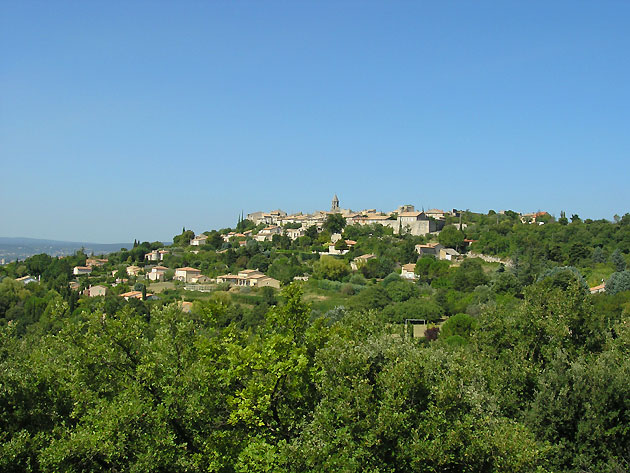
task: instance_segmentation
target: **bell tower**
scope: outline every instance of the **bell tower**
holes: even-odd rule
[[[335,194],[332,201],[331,212],[338,212],[340,209],[339,204],[339,200],[336,194]]]

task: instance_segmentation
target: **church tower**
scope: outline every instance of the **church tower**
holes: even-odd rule
[[[331,212],[338,212],[340,209],[339,204],[339,200],[336,194],[335,194],[332,201]]]

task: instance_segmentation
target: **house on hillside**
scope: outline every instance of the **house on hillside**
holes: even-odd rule
[[[184,267],[180,268],[177,268],[175,271],[174,279],[184,282],[191,282],[192,277],[197,277],[201,275],[201,271],[198,269],[190,267]]]
[[[592,287],[589,288],[590,293],[593,294],[601,293],[605,292],[605,282],[602,282],[602,284]]]
[[[421,257],[427,255],[433,256],[437,257],[441,249],[445,247],[438,243],[429,243],[427,244],[421,244],[415,245],[415,250]]]
[[[204,234],[203,234],[196,236],[190,240],[190,245],[193,246],[200,246],[205,245],[208,238],[208,236]]]
[[[291,240],[295,240],[300,237],[305,236],[306,230],[303,228],[299,228],[297,229],[285,229],[286,234]]]
[[[85,295],[89,297],[105,296],[107,291],[107,287],[101,285],[97,285],[95,286],[91,286],[87,288],[84,292],[84,296]]]
[[[446,212],[442,210],[433,208],[435,209],[430,209],[424,212],[427,217],[431,217],[437,219],[444,219],[445,217]]]
[[[415,264],[413,263],[408,263],[410,264],[406,264],[402,265],[401,272],[401,278],[407,279],[409,280],[413,280],[417,279],[417,275],[415,273]]]
[[[129,276],[137,277],[142,270],[139,266],[133,265],[126,267],[126,271]]]
[[[38,279],[33,277],[29,275],[30,276],[26,276],[19,278],[17,278],[16,281],[19,282],[23,283],[24,285],[28,284],[32,282],[38,282]]]
[[[274,235],[283,235],[283,228],[275,225],[271,225],[266,227],[259,231],[259,232],[255,237],[256,240],[260,242],[265,241],[271,241]]]
[[[207,276],[202,274],[201,274],[197,276],[193,276],[190,278],[190,282],[194,284],[207,284],[213,282],[213,280]]]
[[[532,224],[537,223],[540,225],[545,223],[540,221],[541,217],[547,216],[548,214],[547,212],[543,211],[538,211],[538,212],[522,214],[520,217],[521,222],[524,223],[528,223]]]
[[[87,275],[91,274],[92,270],[92,266],[75,266],[73,269],[73,273],[75,276],[82,275]]]
[[[147,272],[147,277],[149,280],[156,281],[164,281],[166,277],[166,273],[169,269],[167,267],[161,266],[157,265],[159,266],[154,266],[148,274]]]
[[[355,257],[350,263],[351,269],[355,271],[361,268],[361,267],[367,263],[367,261],[377,257],[373,254],[366,254]]]
[[[398,215],[396,225],[394,227],[394,231],[401,234],[407,233],[413,235],[424,235],[440,231],[444,225],[444,220],[431,218],[424,212],[411,211],[413,212],[403,212]]]
[[[154,250],[149,253],[145,254],[145,259],[146,259],[151,262],[159,261],[163,261],[166,254],[170,253],[169,252],[168,250]]]
[[[442,248],[439,250],[439,254],[438,256],[440,260],[446,260],[450,261],[454,260],[460,256],[460,254],[455,250],[451,248]]]
[[[267,276],[258,270],[247,269],[241,271],[236,275],[228,274],[217,277],[217,283],[228,283],[235,286],[250,287],[269,287],[280,288],[280,282],[273,278]]]

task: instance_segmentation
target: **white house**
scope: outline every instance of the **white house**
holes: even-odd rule
[[[304,228],[300,228],[296,229],[286,229],[285,231],[287,235],[291,240],[295,240],[300,237],[304,236],[306,232]]]
[[[401,277],[405,279],[414,280],[418,277],[417,276],[414,271],[415,269],[415,264],[413,263],[408,263],[410,264],[406,264],[402,265],[401,272]]]
[[[208,238],[208,236],[204,234],[200,234],[202,235],[195,236],[191,241],[190,239],[190,245],[193,246],[200,246],[205,245]]]
[[[153,250],[152,252],[145,254],[145,258],[149,261],[161,261],[164,259],[165,255],[169,253],[169,251],[167,250]]]
[[[154,266],[148,274],[147,272],[147,278],[153,281],[164,281],[166,276],[166,272],[168,271],[168,268],[163,266]]]
[[[92,270],[92,266],[75,266],[73,269],[73,274],[76,275],[87,275],[91,274]]]
[[[23,276],[25,277],[18,278],[15,280],[24,284],[24,285],[28,284],[32,282],[38,282],[38,279],[31,276]]]

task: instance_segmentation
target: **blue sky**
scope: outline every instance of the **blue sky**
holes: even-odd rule
[[[328,208],[335,192],[344,207],[390,210],[405,202],[426,207],[509,210],[577,213],[584,218],[607,218],[630,211],[630,28],[630,2],[533,1],[513,2],[358,2],[341,0],[328,2],[214,1],[130,1],[4,1],[0,8],[0,235],[102,242],[170,240],[184,226],[198,232],[234,225],[239,213],[280,208],[290,212]]]

